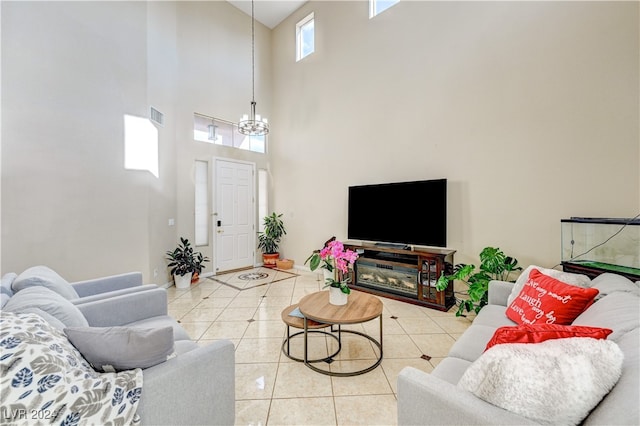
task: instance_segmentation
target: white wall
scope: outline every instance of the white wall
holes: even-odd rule
[[[46,264],[71,281],[132,270],[143,271],[146,282],[168,282],[165,252],[174,248],[180,236],[194,240],[192,167],[195,159],[211,160],[214,155],[254,161],[264,169],[270,165],[265,157],[193,141],[193,115],[194,111],[234,121],[248,111],[251,98],[251,69],[250,18],[226,2],[2,2],[2,218],[2,272],[19,271],[36,264]],[[159,179],[146,172],[123,170],[123,114],[146,116],[151,105],[165,114],[165,126],[159,128]],[[256,25],[256,98],[260,112],[268,117],[271,101],[270,82],[270,31],[260,24]],[[212,244],[198,248],[211,258]],[[176,226],[167,226],[170,218],[176,219]]]
[[[571,216],[632,217],[640,211],[639,158],[639,70],[638,3],[625,2],[402,2],[369,21],[366,2],[309,2],[273,31],[274,125],[273,163],[276,211],[283,212],[289,233],[282,250],[300,264],[331,235],[346,239],[347,189],[350,185],[447,177],[449,184],[448,246],[458,250],[456,262],[475,261],[484,246],[499,246],[524,265],[535,263],[550,267],[560,262],[560,219]],[[316,52],[296,64],[294,38],[296,22],[315,12]],[[414,199],[397,208],[414,208],[419,200]]]

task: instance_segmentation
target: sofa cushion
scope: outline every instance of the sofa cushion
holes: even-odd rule
[[[473,322],[474,325],[483,325],[495,328],[506,326],[512,326],[516,324],[506,316],[506,311],[505,306],[499,305],[485,305],[477,315]]]
[[[607,273],[603,273],[592,280],[592,287],[598,289],[599,293],[595,300],[598,300],[609,294],[616,292],[622,292],[629,293],[640,296],[640,288],[638,283],[634,283],[625,277],[617,274]]]
[[[585,275],[565,272],[553,269],[543,268],[535,265],[531,265],[523,271],[514,284],[513,288],[509,297],[507,300],[507,306],[511,305],[512,303],[521,291],[529,277],[531,270],[536,269],[546,275],[556,279],[567,284],[582,287],[591,287],[591,281],[589,277]]]
[[[17,275],[16,273],[8,273],[4,275],[3,275],[1,279],[0,286],[0,294],[5,294],[9,296],[10,297],[12,296],[14,292],[13,293],[12,285]]]
[[[160,328],[102,327],[73,327],[65,328],[64,331],[69,340],[90,364],[98,371],[120,371],[138,368],[147,368],[165,361],[174,349],[173,328],[169,326]]]
[[[449,352],[448,356],[463,359],[472,362],[482,355],[485,349],[487,344],[493,336],[496,328],[483,325],[478,325],[474,322],[456,341],[452,346]]]
[[[54,317],[68,327],[79,326],[88,326],[88,322],[78,308],[69,301],[60,295],[45,287],[38,287],[36,286],[23,289],[18,292],[8,301],[3,310],[16,313],[33,312],[28,309],[36,308],[41,310]]]
[[[536,269],[532,269],[526,282],[520,293],[507,309],[506,314],[510,319],[519,324],[529,324],[540,323],[569,325],[590,304],[598,293],[598,289],[584,288],[566,284],[552,277],[543,274]]]
[[[69,300],[77,299],[79,297],[73,286],[64,279],[53,270],[45,266],[36,266],[29,268],[17,276],[12,285],[13,292],[16,292],[34,286],[42,286],[48,288]]]
[[[617,382],[622,372],[623,352],[613,341],[588,338],[568,338],[547,341],[535,344],[520,344],[496,345],[488,350],[466,370],[457,385],[494,405],[541,423],[548,424],[576,425],[580,423]]]
[[[454,385],[456,385],[467,369],[473,362],[466,360],[451,356],[448,356],[440,361],[433,371],[430,374]]]
[[[615,387],[611,390],[591,413],[584,423],[586,425],[640,425],[640,411],[638,401],[640,401],[640,350],[639,346],[640,338],[640,328],[625,334],[616,342],[624,354],[623,373]]]
[[[612,329],[613,333],[607,339],[616,341],[618,338],[632,330],[640,327],[640,297],[626,292],[614,292],[597,301],[576,318],[572,324],[579,325],[601,327]]]
[[[612,330],[603,328],[582,326],[572,326],[552,324],[523,324],[523,325],[503,327],[498,328],[491,339],[486,346],[486,350],[497,344],[522,343],[539,343],[547,340],[574,337],[589,337],[597,339],[606,339],[608,335],[612,333]]]
[[[131,424],[135,417],[141,394],[143,378],[141,370],[100,374],[96,373],[62,334],[37,315],[3,312],[0,316],[0,345],[2,352],[0,386],[3,390],[3,423],[14,424],[38,423],[47,424],[52,423],[68,425],[103,424]]]

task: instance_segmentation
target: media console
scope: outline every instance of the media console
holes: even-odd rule
[[[436,291],[436,282],[442,273],[451,274],[454,263],[454,256],[455,250],[435,248],[411,247],[407,249],[387,246],[347,241],[344,247],[358,252],[359,257],[354,266],[354,271],[351,283],[351,287],[358,290],[444,311],[446,311],[455,304],[455,299],[452,280],[444,291]]]

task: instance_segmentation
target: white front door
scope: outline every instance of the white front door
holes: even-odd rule
[[[213,221],[216,244],[214,258],[216,274],[230,270],[254,266],[255,242],[255,229],[254,222],[255,214],[254,191],[254,164],[224,159],[214,159],[213,187],[215,192],[213,199],[215,200]]]

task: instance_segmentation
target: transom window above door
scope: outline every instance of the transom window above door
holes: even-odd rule
[[[266,135],[256,136],[243,135],[238,130],[237,123],[213,117],[198,113],[194,113],[194,140],[224,146],[261,153],[266,153]]]

